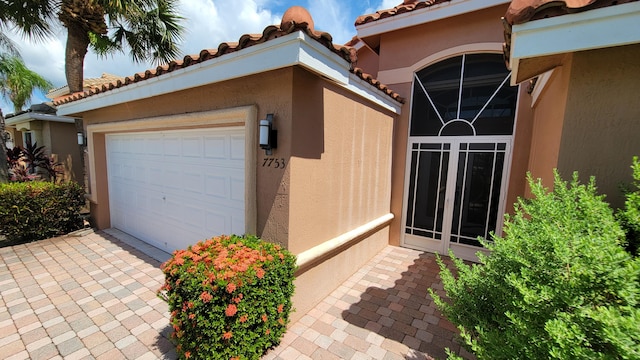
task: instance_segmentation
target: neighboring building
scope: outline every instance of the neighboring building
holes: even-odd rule
[[[444,253],[450,249],[463,258],[473,260],[480,247],[476,237],[501,232],[503,217],[518,197],[527,194],[526,173],[530,172],[550,184],[552,169],[557,167],[565,178],[574,170],[599,176],[599,183],[611,184],[631,180],[629,169],[632,154],[640,154],[637,141],[639,106],[631,85],[640,73],[631,59],[638,45],[611,48],[612,59],[587,53],[568,54],[553,75],[541,76],[534,88],[526,80],[552,68],[543,66],[546,53],[520,56],[519,24],[506,34],[511,41],[513,74],[505,67],[503,49],[505,34],[500,18],[509,10],[509,3],[501,0],[407,1],[392,9],[360,17],[356,22],[357,36],[346,46],[334,46],[329,34],[315,31],[309,14],[298,6],[287,11],[280,26],[268,26],[261,35],[244,35],[239,40],[97,88],[56,100],[59,115],[83,117],[88,143],[91,211],[98,228],[115,227],[170,252],[201,239],[223,233],[255,233],[265,239],[283,244],[298,257],[299,269],[295,301],[298,317],[388,244]],[[268,119],[273,113],[278,145],[269,154],[259,147],[259,119]],[[637,34],[638,12],[634,9],[631,33]],[[608,186],[603,187],[618,206],[618,194]],[[603,9],[559,17],[567,20]],[[617,83],[603,84],[614,72]],[[576,122],[590,114],[590,121]],[[581,95],[587,100],[581,109]]]
[[[44,103],[30,106],[30,109],[16,114],[10,114],[5,118],[6,129],[11,135],[13,145],[23,147],[28,143],[45,146],[45,150],[52,158],[54,162],[60,164],[62,172],[60,180],[67,181],[73,180],[79,182],[82,178],[83,171],[80,159],[81,153],[78,145],[75,118],[56,115],[56,109],[49,104]]]

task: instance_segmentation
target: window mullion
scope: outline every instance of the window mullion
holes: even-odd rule
[[[462,100],[463,83],[464,79],[464,75],[465,65],[466,56],[464,53],[462,56],[462,60],[460,74],[459,92],[457,112],[456,119],[460,119],[461,108]]]
[[[414,74],[415,80],[420,86],[427,98],[434,111],[438,117],[442,125],[446,125],[442,118],[434,104],[432,100],[424,86],[419,78],[415,72]]]

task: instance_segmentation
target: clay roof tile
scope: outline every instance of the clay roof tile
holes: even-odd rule
[[[328,33],[315,30],[313,20],[307,10],[295,5],[285,12],[280,26],[272,25],[266,27],[261,34],[246,34],[241,36],[238,42],[223,42],[214,50],[206,49],[195,55],[187,55],[181,60],[174,60],[168,63],[146,71],[134,74],[123,79],[119,78],[113,81],[98,92],[104,92],[155,77],[208,60],[247,48],[300,30],[339,56],[349,63],[351,72],[394,99],[402,103],[404,99],[394,92],[390,90],[369,75],[365,77],[361,70],[354,67],[357,62],[357,52],[352,46],[333,44],[333,37]],[[58,99],[54,104],[59,105],[68,103],[95,95],[96,92],[82,92]]]
[[[405,0],[404,2],[390,9],[379,10],[375,13],[362,15],[356,19],[355,26],[363,25],[384,19],[422,9],[450,1],[452,0]]]

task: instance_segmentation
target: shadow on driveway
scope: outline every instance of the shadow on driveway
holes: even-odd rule
[[[342,312],[343,319],[352,324],[375,332],[384,337],[405,345],[412,349],[425,355],[425,357],[409,355],[404,358],[428,358],[445,359],[447,355],[445,349],[447,348],[469,360],[474,356],[461,348],[457,338],[458,330],[437,309],[435,303],[427,292],[428,288],[436,289],[440,296],[444,294],[435,255],[430,253],[419,253],[418,257],[403,257],[396,253],[392,253],[381,259],[363,278],[363,283],[378,284],[366,288],[357,302],[353,302],[349,309]],[[444,257],[446,263],[452,267],[451,259]]]

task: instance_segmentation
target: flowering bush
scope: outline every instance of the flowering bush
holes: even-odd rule
[[[270,348],[279,343],[289,321],[296,258],[278,245],[265,242],[253,236],[233,236],[222,236],[199,242],[185,250],[177,250],[169,260],[161,266],[166,280],[159,293],[168,302],[173,330],[172,336],[175,340],[180,358],[219,359],[258,359]]]

